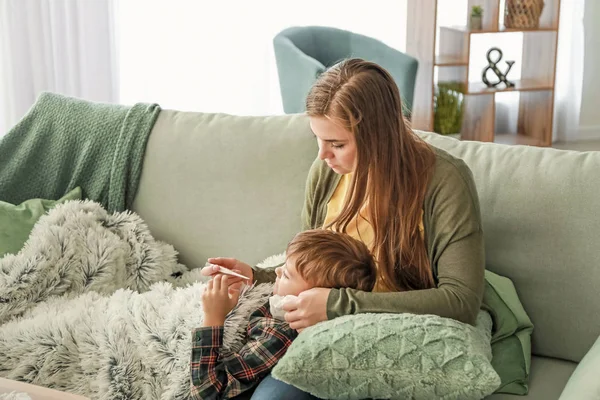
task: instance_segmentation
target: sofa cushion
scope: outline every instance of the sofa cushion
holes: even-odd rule
[[[301,228],[301,214],[308,171],[317,153],[317,145],[306,117],[301,115],[291,115],[260,117],[249,117],[163,110],[159,116],[149,138],[138,193],[132,207],[147,223],[156,238],[171,243],[180,253],[182,262],[191,267],[204,266],[207,258],[217,256],[231,256],[253,264],[272,254],[284,252],[288,242]]]
[[[600,218],[597,218],[600,201],[600,152],[585,153],[527,146],[511,146],[488,143],[462,141],[429,133],[420,133],[428,142],[464,160],[473,172],[480,200],[486,249],[486,268],[512,280],[524,307],[535,327],[532,339],[533,354],[579,362],[600,334],[600,318],[590,317],[600,314],[600,302],[589,300],[595,298],[600,281],[598,238],[600,234]]]
[[[531,371],[529,385],[529,393],[525,396],[502,394],[497,394],[487,397],[486,400],[543,400],[558,399],[563,389],[577,365],[578,364],[572,362],[550,358],[533,356],[531,363]]]

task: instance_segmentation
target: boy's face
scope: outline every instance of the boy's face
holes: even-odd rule
[[[283,266],[276,268],[277,279],[274,285],[273,292],[276,295],[284,296],[289,295],[298,296],[302,291],[310,289],[313,287],[300,276],[296,269],[294,260],[293,260],[288,257],[285,264]]]

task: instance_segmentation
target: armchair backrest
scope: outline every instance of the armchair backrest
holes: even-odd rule
[[[318,26],[286,28],[274,38],[274,45],[278,68],[285,113],[297,113],[305,111],[304,99],[316,77],[327,68],[346,58],[360,58],[377,63],[390,72],[399,88],[407,112],[411,111],[418,65],[418,61],[414,58],[391,47],[376,39],[363,35],[335,28]]]

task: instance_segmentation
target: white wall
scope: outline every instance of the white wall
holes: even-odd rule
[[[583,87],[580,120],[579,139],[600,139],[600,112],[599,108],[600,102],[600,26],[597,21],[600,21],[600,1],[596,0],[587,0],[585,5],[584,16],[584,64]]]
[[[160,1],[128,0],[118,2],[117,29],[119,50],[120,102],[126,104],[138,102],[157,102],[161,107],[186,111],[219,112],[241,115],[266,115],[283,113],[272,39],[281,30],[292,25],[325,25],[349,30],[376,38],[399,50],[405,50],[406,34],[406,0],[327,0],[308,0],[293,2],[289,0],[240,0],[218,1],[178,0]]]

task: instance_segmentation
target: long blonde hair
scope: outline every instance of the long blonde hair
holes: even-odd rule
[[[365,204],[374,233],[373,252],[378,264],[380,285],[384,290],[399,291],[431,288],[435,285],[425,243],[419,229],[426,190],[434,169],[435,157],[433,150],[412,131],[402,113],[402,104],[399,90],[391,75],[379,65],[360,59],[347,59],[330,68],[322,74],[311,88],[306,101],[307,115],[313,117],[326,117],[351,131],[356,139],[357,153],[356,168],[343,211],[327,227],[343,232]]]

